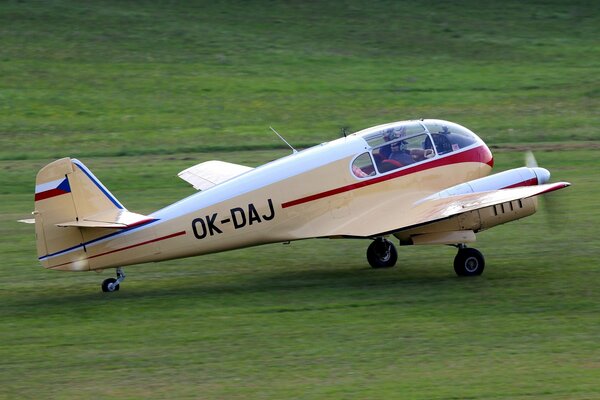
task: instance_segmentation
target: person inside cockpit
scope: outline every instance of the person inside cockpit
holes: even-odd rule
[[[411,155],[409,150],[407,148],[407,142],[403,140],[402,141],[398,141],[391,143],[391,152],[388,157],[388,159],[394,160],[398,162],[403,166],[405,166],[414,163],[415,161]]]

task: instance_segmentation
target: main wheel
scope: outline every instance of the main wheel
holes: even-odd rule
[[[118,280],[114,278],[106,278],[102,283],[102,291],[105,292],[109,292],[118,291],[119,289],[119,284],[115,284]]]
[[[396,264],[397,260],[397,252],[392,242],[385,239],[375,239],[369,246],[367,250],[367,259],[372,268],[388,268],[392,267]]]
[[[458,252],[454,260],[454,270],[458,276],[477,276],[482,274],[485,266],[485,260],[481,252],[472,248],[461,248]]]

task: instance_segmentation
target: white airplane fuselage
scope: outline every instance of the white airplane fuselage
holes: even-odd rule
[[[179,176],[201,191],[146,216],[128,211],[83,163],[75,159],[65,158],[50,163],[37,172],[35,193],[35,222],[38,257],[44,268],[69,271],[86,271],[117,267],[117,278],[104,279],[102,291],[116,291],[124,278],[123,266],[199,255],[264,244],[315,238],[358,238],[373,239],[367,249],[367,259],[372,268],[389,268],[396,263],[397,253],[388,236],[394,236],[401,245],[454,245],[459,249],[454,261],[454,269],[458,276],[478,276],[485,267],[484,257],[478,250],[465,246],[475,241],[477,232],[536,213],[538,195],[570,186],[567,182],[547,183],[551,173],[536,165],[532,155],[530,165],[491,175],[493,156],[483,141],[465,127],[446,121],[432,120],[402,121],[376,126],[287,156],[255,168],[215,160],[203,162],[180,172]]]
[[[366,219],[385,216],[385,210],[391,207],[402,207],[446,188],[488,175],[492,165],[492,154],[482,141],[462,150],[418,162],[398,171],[393,171],[361,179],[356,177],[351,170],[352,159],[369,149],[365,141],[360,136],[353,135],[319,145],[271,162],[209,189],[192,195],[149,215],[151,220],[136,227],[111,231],[94,229],[84,232],[83,246],[42,259],[48,268],[70,270],[93,270],[204,254],[268,243],[283,242],[308,238],[354,236],[363,231],[366,238],[373,234],[365,224]]]

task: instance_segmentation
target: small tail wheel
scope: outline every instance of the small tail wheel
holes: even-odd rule
[[[101,286],[103,292],[111,292],[118,291],[120,287],[120,284],[126,277],[122,267],[117,267],[116,272],[117,278],[108,278],[103,281]]]
[[[111,292],[118,291],[120,286],[116,278],[106,278],[102,283],[102,291],[105,292]]]
[[[481,252],[473,248],[460,248],[454,260],[454,270],[458,276],[478,276],[482,274],[485,266],[485,260]]]
[[[372,268],[388,268],[393,267],[396,263],[398,258],[396,249],[393,244],[393,243],[385,239],[381,238],[373,241],[369,246],[367,250],[367,259]]]

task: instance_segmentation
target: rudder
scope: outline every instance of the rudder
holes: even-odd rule
[[[36,178],[35,201],[35,225],[38,257],[43,266],[47,268],[70,270],[89,270],[89,265],[85,252],[84,237],[81,227],[63,224],[67,223],[76,223],[86,217],[110,212],[119,213],[126,211],[123,206],[81,162],[75,159],[63,158],[48,164],[39,171]]]

